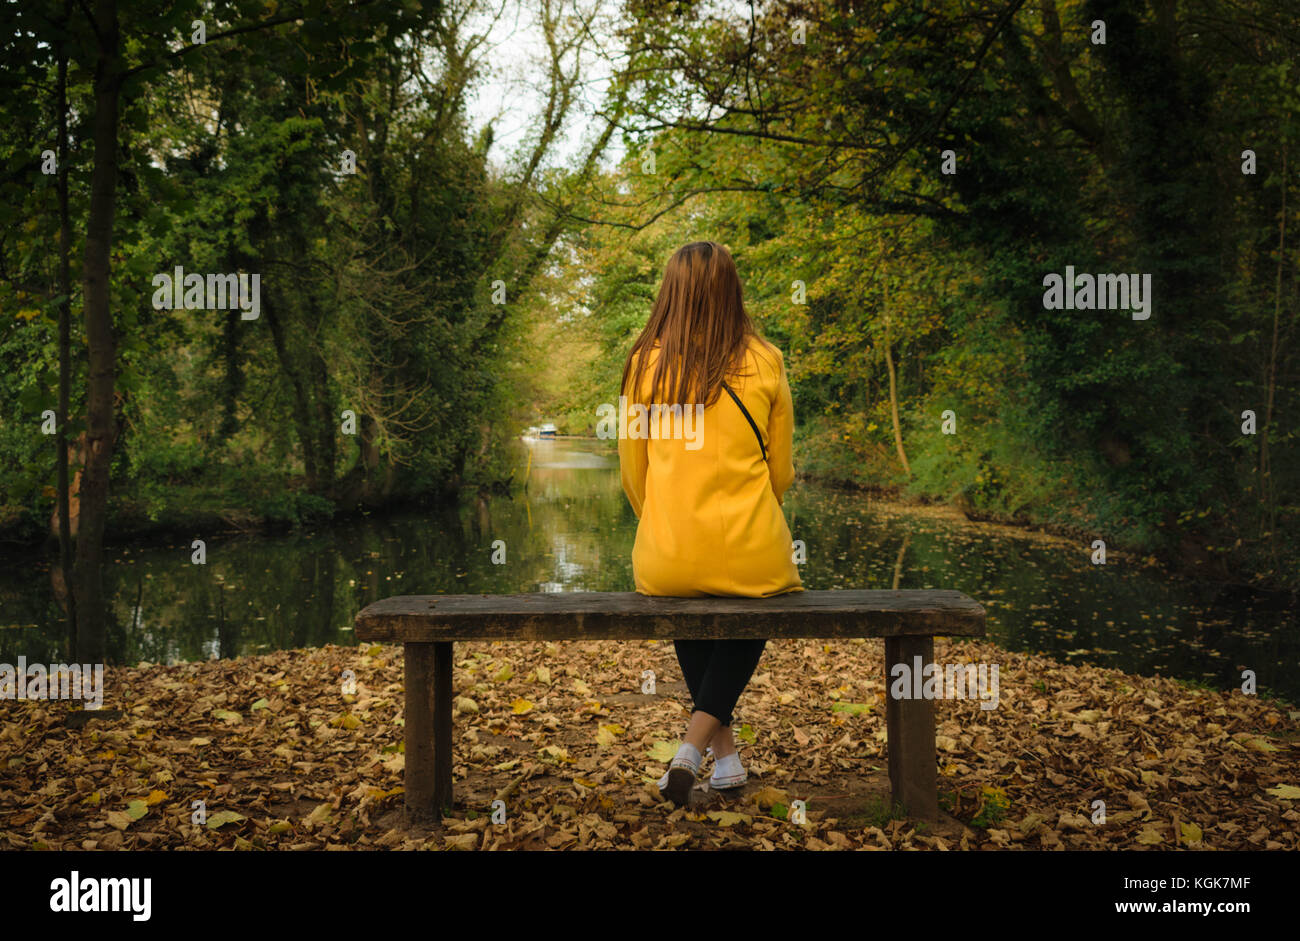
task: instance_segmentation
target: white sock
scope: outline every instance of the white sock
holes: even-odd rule
[[[683,742],[679,748],[673,762],[680,760],[690,763],[691,767],[698,771],[702,760],[701,754],[694,746],[687,742]]]

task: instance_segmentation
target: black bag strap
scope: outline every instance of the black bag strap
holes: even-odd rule
[[[752,429],[759,444],[765,462],[768,460],[765,445],[757,425],[752,417],[737,395],[724,380],[722,385],[740,409]]]

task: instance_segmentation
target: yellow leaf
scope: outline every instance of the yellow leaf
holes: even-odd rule
[[[1203,832],[1201,828],[1194,823],[1180,823],[1181,836],[1183,844],[1199,844],[1203,838]]]
[[[675,756],[678,749],[677,743],[672,743],[664,741],[654,741],[647,755],[650,759],[660,762],[670,762]]]
[[[733,826],[739,823],[752,823],[752,817],[749,815],[735,812],[725,811],[714,811],[707,814],[708,818],[725,827]]]
[[[209,829],[218,829],[227,824],[239,822],[246,820],[246,817],[235,812],[226,810],[218,812],[211,815],[207,818],[206,825]]]
[[[1263,738],[1256,737],[1246,738],[1244,743],[1247,748],[1262,752],[1275,752],[1281,750]]]
[[[536,678],[539,683],[550,684],[551,680],[551,675],[548,667],[540,666],[536,670]]]
[[[1282,784],[1265,790],[1267,794],[1285,799],[1300,799],[1300,787],[1288,784]]]
[[[513,701],[512,706],[512,710],[515,715],[521,715],[533,710],[533,703],[526,699],[520,698]]]
[[[598,729],[595,736],[597,744],[603,747],[607,747],[614,744],[617,741],[615,735],[609,731],[607,727],[602,725]]]
[[[168,795],[163,791],[155,789],[151,791],[145,800],[146,806],[153,806],[167,799]]]
[[[788,805],[790,802],[787,792],[772,786],[767,786],[753,795],[753,799],[760,808],[765,809],[779,803]]]
[[[556,761],[562,761],[567,762],[571,761],[568,754],[567,750],[558,746],[551,745],[540,749],[540,752]]]

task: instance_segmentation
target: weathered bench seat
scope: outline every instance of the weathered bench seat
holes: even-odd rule
[[[845,590],[799,592],[763,599],[725,597],[675,598],[600,592],[481,595],[397,596],[373,603],[356,615],[355,633],[362,640],[405,644],[405,803],[412,820],[437,819],[452,802],[452,644],[457,641],[505,641],[787,638],[884,637],[886,681],[894,663],[932,662],[934,636],[983,636],[986,614],[979,604],[960,592],[942,590]],[[938,815],[934,703],[927,699],[889,699],[886,707],[888,763],[893,796],[914,816],[932,820]]]

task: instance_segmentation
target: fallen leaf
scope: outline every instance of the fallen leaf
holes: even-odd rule
[[[247,818],[233,811],[221,811],[210,815],[207,818],[206,826],[210,829],[218,829],[226,824],[245,821]]]
[[[872,706],[866,703],[836,702],[831,707],[832,712],[844,713],[852,716],[856,716],[861,714],[870,712]]]
[[[789,804],[790,799],[787,792],[770,785],[752,795],[751,799],[761,808],[767,808],[777,804]]]
[[[680,743],[656,740],[652,744],[650,749],[647,753],[648,757],[653,760],[659,762],[671,762],[676,755]]]
[[[1136,838],[1136,843],[1147,845],[1156,845],[1162,843],[1164,838],[1156,828],[1150,825],[1146,825]]]
[[[557,762],[572,762],[566,749],[555,745],[551,745],[540,749],[541,753]]]

